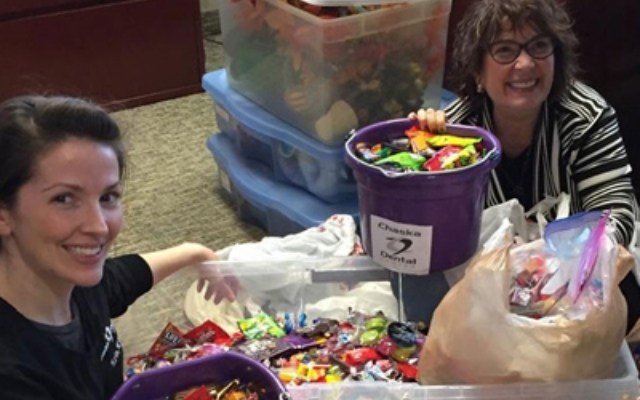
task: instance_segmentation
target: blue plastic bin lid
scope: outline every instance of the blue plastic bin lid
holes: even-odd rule
[[[210,96],[246,128],[251,135],[263,141],[270,139],[276,140],[294,148],[298,149],[307,154],[314,154],[319,159],[344,159],[344,146],[329,146],[316,140],[278,118],[250,100],[233,90],[228,83],[227,75],[225,69],[220,69],[205,74],[202,79],[202,86]],[[456,94],[443,88],[441,92],[440,108],[444,108],[450,103],[457,98]]]
[[[346,214],[358,219],[358,206],[357,197],[351,200],[333,204],[326,203],[308,192],[293,186],[271,179],[267,167],[259,163],[245,158],[238,154],[236,148],[228,137],[218,133],[210,136],[207,142],[207,146],[218,164],[229,176],[236,190],[247,200],[253,204],[260,204],[266,208],[273,209],[304,227],[311,227],[318,226],[333,214]]]
[[[276,117],[255,103],[235,91],[229,86],[225,69],[221,69],[205,74],[202,79],[202,86],[216,102],[220,105],[246,128],[251,135],[263,141],[270,139],[276,140],[294,148],[298,149],[304,153],[316,155],[317,159],[335,159],[342,160],[344,156],[344,145],[330,147],[320,142]]]

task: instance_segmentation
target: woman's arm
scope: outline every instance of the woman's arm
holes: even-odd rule
[[[631,168],[628,161],[626,152],[618,126],[614,110],[608,106],[600,116],[589,128],[581,139],[581,144],[571,168],[583,209],[587,210],[606,209],[612,209],[611,218],[615,224],[616,232],[616,240],[625,246],[629,245],[633,234],[634,226],[634,220],[638,219],[638,208],[630,177]]]
[[[154,286],[168,276],[181,269],[188,266],[193,266],[205,261],[215,260],[218,258],[215,252],[207,247],[196,243],[184,243],[180,245],[157,251],[143,254],[140,256],[147,262],[152,272]]]

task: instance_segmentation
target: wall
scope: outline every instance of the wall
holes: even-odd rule
[[[87,97],[112,109],[146,104],[202,91],[201,78],[205,71],[202,32],[199,0],[24,0],[20,2],[0,2],[0,102],[15,95],[30,93],[55,93]]]

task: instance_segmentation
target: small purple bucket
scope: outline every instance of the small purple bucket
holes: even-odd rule
[[[265,390],[261,398],[272,400],[288,400],[290,397],[283,384],[272,371],[258,361],[239,353],[220,350],[222,351],[200,358],[181,362],[168,366],[150,370],[132,377],[123,384],[112,398],[112,400],[160,400],[180,391],[204,384],[218,384],[223,385],[235,379],[239,379],[241,383],[252,383],[258,388]]]
[[[469,260],[477,250],[481,221],[490,173],[498,165],[501,154],[501,147],[497,137],[482,128],[462,125],[448,125],[447,131],[453,135],[482,137],[487,153],[477,164],[451,170],[432,172],[426,171],[402,173],[390,172],[361,160],[357,155],[356,144],[362,142],[372,145],[400,137],[416,122],[408,119],[396,119],[373,124],[360,129],[346,141],[346,162],[352,169],[357,180],[361,229],[365,250],[377,263],[393,271],[416,275],[424,275],[458,266]]]

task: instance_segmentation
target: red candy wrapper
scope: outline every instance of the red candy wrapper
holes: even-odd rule
[[[184,397],[184,400],[210,400],[214,399],[209,393],[209,392],[206,386],[202,385],[196,389],[189,393]]]
[[[183,333],[172,323],[170,321],[165,327],[160,334],[156,339],[152,345],[148,353],[155,355],[162,355],[166,350],[171,349],[177,347],[183,347],[186,343]]]
[[[208,320],[186,333],[183,337],[189,345],[197,345],[205,343],[211,343],[222,346],[230,344],[231,338],[229,334],[216,324],[209,320]]]
[[[406,363],[397,363],[396,367],[401,374],[407,379],[411,380],[415,380],[417,376],[417,367],[414,365]]]
[[[372,348],[366,347],[358,348],[351,350],[345,352],[344,361],[350,366],[357,366],[362,365],[369,361],[375,361],[381,359],[381,356]]]
[[[460,147],[454,146],[446,146],[438,151],[434,156],[425,162],[423,168],[428,171],[440,171],[445,169],[445,163],[448,158],[453,157],[457,154],[462,150]]]

